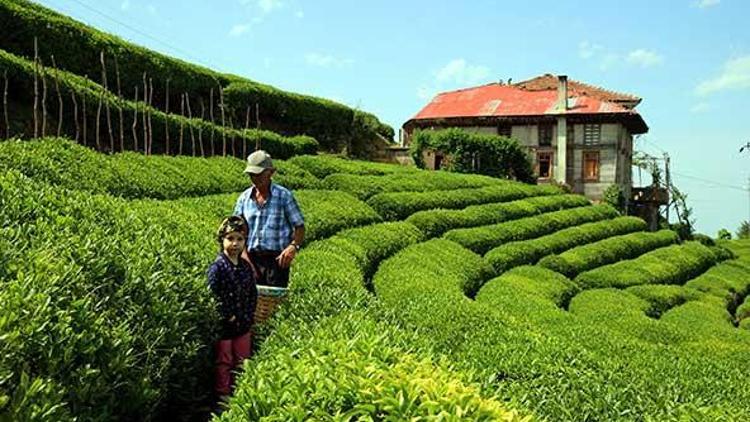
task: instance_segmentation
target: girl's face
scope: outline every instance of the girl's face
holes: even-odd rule
[[[238,257],[241,253],[245,245],[246,238],[244,234],[238,231],[234,231],[229,233],[224,236],[222,241],[223,249],[226,254],[231,257]]]

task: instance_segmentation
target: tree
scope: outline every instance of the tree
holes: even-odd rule
[[[731,240],[732,236],[732,233],[728,230],[724,228],[723,228],[718,231],[717,235],[717,239],[724,240]]]
[[[746,220],[742,222],[741,223],[739,229],[738,229],[736,234],[739,239],[750,239],[750,220]]]

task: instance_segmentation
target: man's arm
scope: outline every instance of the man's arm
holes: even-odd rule
[[[278,263],[281,268],[288,268],[296,256],[298,246],[301,246],[304,239],[304,235],[305,231],[304,225],[299,225],[294,228],[293,237],[293,241],[282,251],[280,255],[276,258]]]

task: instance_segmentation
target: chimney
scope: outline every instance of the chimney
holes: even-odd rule
[[[568,92],[567,79],[567,75],[558,75],[558,88],[557,93],[558,91],[557,110],[560,111],[566,111],[568,108],[568,97],[567,90]]]

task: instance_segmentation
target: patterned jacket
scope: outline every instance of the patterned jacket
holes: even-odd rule
[[[257,292],[256,283],[252,269],[246,261],[239,259],[238,265],[234,265],[224,253],[220,252],[208,270],[208,284],[218,304],[218,310],[221,317],[222,325],[221,335],[222,339],[237,337],[249,331],[253,323],[253,317],[257,300]]]

